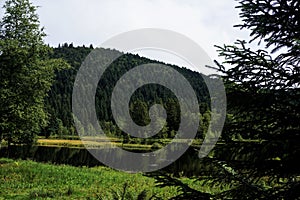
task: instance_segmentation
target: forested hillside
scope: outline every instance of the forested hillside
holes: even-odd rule
[[[71,44],[66,43],[52,50],[51,58],[61,58],[70,64],[71,68],[56,72],[56,80],[50,91],[46,100],[46,104],[47,110],[50,115],[49,125],[42,131],[41,135],[49,136],[52,135],[76,135],[77,133],[75,129],[72,114],[72,89],[77,72],[87,55],[93,50],[93,46],[85,47],[75,47]],[[168,89],[160,85],[149,84],[138,89],[133,95],[129,106],[133,120],[139,125],[147,125],[150,121],[148,110],[154,104],[159,103],[163,105],[167,112],[167,123],[160,133],[157,137],[173,137],[178,127],[180,119],[180,113],[178,101],[174,94]],[[115,124],[112,115],[110,105],[111,94],[115,85],[122,75],[123,75],[129,70],[139,65],[151,63],[166,64],[161,62],[151,60],[138,55],[128,54],[124,54],[116,60],[103,75],[98,85],[95,105],[99,120],[106,133],[115,136],[120,136],[124,134]],[[209,105],[209,96],[208,91],[201,74],[197,73],[185,68],[180,68],[173,65],[168,65],[180,72],[190,83],[196,93],[198,99],[201,116],[199,116],[199,124],[198,137],[202,138],[207,129],[210,120]],[[84,130],[84,134],[89,135],[94,135],[95,131],[91,125],[89,130]],[[117,50],[102,49],[108,52]]]

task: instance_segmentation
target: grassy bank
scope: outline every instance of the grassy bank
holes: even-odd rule
[[[127,150],[143,150],[148,151],[152,149],[158,149],[166,145],[172,141],[172,139],[151,139],[143,140],[139,138],[133,138],[126,142],[119,138],[111,137],[106,138],[100,137],[90,137],[88,136],[80,138],[77,136],[67,137],[69,136],[65,136],[60,138],[47,138],[39,137],[37,141],[36,145],[43,146],[69,147],[73,148],[98,147],[102,147],[109,144],[113,146],[120,147]],[[199,146],[202,142],[199,140],[194,140],[193,146]],[[190,140],[175,139],[174,141],[180,143],[190,141]]]
[[[130,141],[126,141],[126,142],[119,138],[107,137],[109,138],[105,139],[101,137],[87,137],[89,136],[81,138],[77,137],[50,138],[44,138],[40,137],[37,141],[37,145],[42,146],[54,146],[78,148],[91,147],[101,147],[109,144],[113,146],[121,147],[127,150],[144,150],[148,151],[152,149],[154,143],[158,143],[162,145],[169,143],[172,140],[168,139],[156,139],[148,140],[148,142],[141,142],[140,139],[131,139]]]
[[[122,199],[123,195],[127,199],[149,199],[152,195],[163,199],[167,199],[177,194],[176,188],[172,187],[162,188],[155,187],[155,180],[151,178],[143,176],[142,174],[131,174],[117,171],[104,167],[86,168],[88,167],[75,167],[64,165],[55,165],[33,162],[34,161],[13,160],[4,158],[0,158],[0,199],[58,199]],[[201,187],[196,182],[186,179],[187,182],[197,188]],[[142,196],[146,196],[146,198],[142,198]]]

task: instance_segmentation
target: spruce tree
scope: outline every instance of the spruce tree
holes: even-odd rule
[[[226,142],[219,151],[215,150],[214,155],[202,160],[203,164],[210,166],[210,171],[203,171],[203,175],[199,178],[206,187],[218,187],[221,191],[208,194],[193,189],[173,178],[159,174],[155,176],[162,186],[176,185],[182,193],[173,199],[199,199],[204,195],[203,199],[300,199],[300,166],[297,161],[300,155],[299,141],[300,137],[300,117],[299,113],[300,107],[300,66],[300,2],[296,0],[239,0],[240,16],[243,22],[235,27],[251,30],[251,39],[247,41],[239,40],[233,45],[218,46],[219,56],[224,58],[224,63],[216,62],[223,75],[228,99],[228,117],[222,135]],[[258,42],[260,50],[254,50],[249,47],[250,42]],[[237,142],[233,139],[237,137],[244,141]]]

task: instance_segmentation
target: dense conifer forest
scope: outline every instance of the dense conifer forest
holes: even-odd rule
[[[79,47],[75,47],[71,44],[66,43],[53,49],[51,56],[52,58],[65,60],[71,67],[67,69],[56,72],[56,76],[54,84],[51,88],[46,99],[46,104],[47,110],[50,115],[50,123],[40,134],[47,136],[53,135],[77,135],[74,126],[71,103],[72,99],[72,90],[77,72],[87,55],[93,50],[93,46],[87,47],[83,46]],[[124,54],[116,60],[104,74],[99,83],[96,96],[96,101],[95,105],[99,120],[101,124],[108,133],[113,136],[120,136],[121,132],[115,124],[112,115],[110,106],[110,100],[112,91],[116,83],[122,75],[131,69],[139,65],[153,63],[166,64],[164,63],[150,60],[150,59],[131,54]],[[160,137],[171,137],[175,135],[174,131],[178,128],[180,114],[179,105],[176,98],[172,92],[162,86],[151,84],[138,89],[131,98],[130,109],[132,113],[132,117],[138,125],[146,125],[149,121],[148,111],[150,106],[156,103],[162,103],[165,107],[168,114],[167,123]],[[198,137],[203,139],[203,134],[207,129],[210,115],[209,108],[209,94],[201,74],[190,70],[186,68],[181,68],[174,65],[168,65],[179,71],[191,84],[196,93],[198,99],[201,116],[199,116],[199,123],[201,123],[201,127],[198,132]],[[91,130],[85,130],[85,135],[93,135],[95,131]],[[117,50],[103,49],[103,51],[115,51]]]

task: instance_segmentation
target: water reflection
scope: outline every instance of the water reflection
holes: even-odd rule
[[[134,163],[145,168],[151,168],[156,169],[160,163],[169,163],[172,159],[172,152],[165,152],[165,154],[158,154],[154,152],[150,152],[140,150],[136,150],[135,153],[140,153],[144,159],[143,158],[143,162],[137,163],[137,160],[131,160],[122,156],[122,152],[117,150],[117,148],[88,149],[89,151],[84,148],[55,147],[47,146],[36,146],[32,147],[22,146],[11,146],[9,157],[17,159],[29,159],[34,160],[40,162],[44,162],[58,164],[66,164],[76,166],[86,166],[90,167],[99,166],[103,166],[103,164],[96,159],[90,152],[93,152],[94,155],[102,156],[106,159],[110,159],[117,164],[123,164],[123,169],[128,169],[128,171],[131,171],[132,163]],[[188,150],[185,154],[172,164],[163,169],[172,172],[181,171],[186,170],[187,166],[193,166],[189,162],[200,160],[197,157],[197,152],[193,150]],[[0,150],[0,157],[7,157],[8,153],[7,151],[7,147],[2,147]],[[189,171],[194,171],[193,167]],[[177,150],[173,148],[174,152]]]

